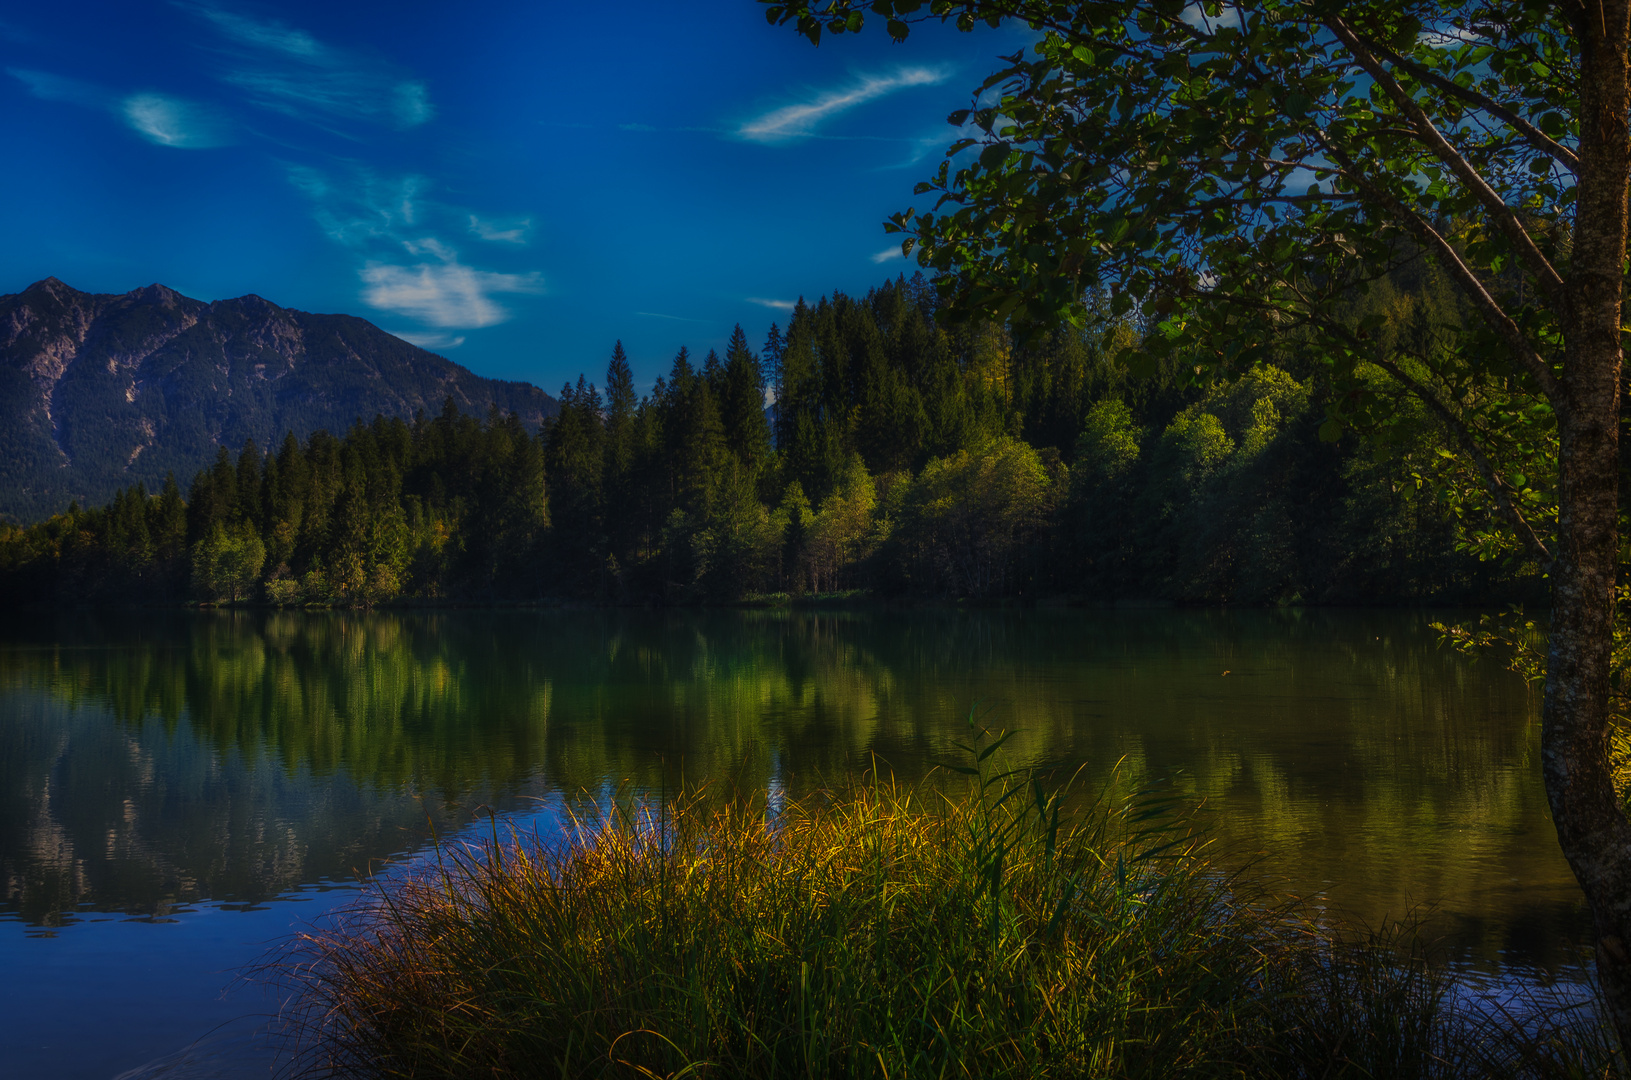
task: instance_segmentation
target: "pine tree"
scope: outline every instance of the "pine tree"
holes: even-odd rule
[[[340,598],[354,602],[363,601],[371,567],[369,557],[369,513],[366,477],[360,455],[349,446],[345,454],[342,474],[326,547],[329,585]]]
[[[603,477],[606,460],[601,400],[597,390],[580,375],[576,389],[566,385],[561,394],[560,411],[547,434],[545,461],[551,481],[550,516],[558,562],[567,591],[575,591],[584,581],[595,582],[604,558],[604,542],[602,517]]]
[[[262,484],[262,455],[252,438],[246,438],[238,458],[235,479],[235,495],[231,516],[235,523],[249,523],[258,529],[263,517],[260,499]]]
[[[770,431],[765,415],[765,389],[758,359],[750,350],[741,326],[734,328],[727,350],[722,381],[721,412],[726,442],[747,476],[752,480],[767,465],[770,454]]]
[[[760,354],[763,378],[770,390],[771,404],[771,436],[775,445],[779,448],[780,412],[785,394],[785,383],[783,365],[785,342],[778,324],[773,321]]]
[[[611,557],[621,566],[632,563],[638,528],[638,486],[633,475],[637,452],[637,399],[631,371],[622,346],[619,340],[615,345],[606,376],[606,406],[603,472],[602,476],[603,514]]]
[[[155,557],[174,567],[185,555],[187,536],[187,508],[173,473],[167,473],[164,485],[158,497],[149,506],[149,532],[154,544]]]
[[[714,496],[729,453],[719,409],[711,384],[704,378],[694,382],[686,403],[679,438],[680,456],[679,460],[681,507],[698,520],[705,519],[711,511]]]
[[[211,533],[214,526],[229,521],[236,502],[236,473],[226,447],[218,447],[216,461],[211,468],[200,472],[194,480],[187,499],[189,543],[197,543]]]
[[[310,473],[305,454],[298,440],[288,432],[275,459],[275,469],[269,466],[272,482],[267,504],[267,541],[268,561],[274,568],[290,564],[295,554],[310,488]]]

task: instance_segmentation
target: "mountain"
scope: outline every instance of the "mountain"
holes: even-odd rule
[[[153,491],[171,470],[184,486],[223,446],[236,454],[247,439],[273,447],[291,430],[301,438],[322,427],[340,434],[357,419],[439,412],[450,395],[461,411],[484,415],[493,407],[515,414],[532,430],[558,411],[557,401],[531,384],[486,379],[352,316],[313,314],[280,307],[255,295],[205,304],[157,283],[122,295],[83,293],[49,277],[14,295],[0,295],[0,520],[33,521],[65,509],[71,500],[101,505],[118,489],[142,481]]]

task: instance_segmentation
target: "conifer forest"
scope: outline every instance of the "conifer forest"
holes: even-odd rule
[[[449,401],[438,416],[358,419],[349,430],[220,452],[213,466],[152,492],[137,484],[98,508],[73,506],[39,524],[0,526],[0,603],[241,603],[286,606],[572,602],[651,605],[723,604],[863,594],[879,598],[1265,604],[1450,602],[1523,597],[1536,591],[1535,569],[1516,554],[1491,553],[1487,515],[1425,410],[1394,421],[1383,439],[1346,429],[1332,439],[1320,367],[1300,364],[1293,334],[1268,361],[1227,382],[1200,378],[1180,354],[1151,364],[1137,358],[1138,325],[1106,317],[1083,328],[1028,333],[1010,325],[937,320],[934,289],[920,276],[886,282],[859,298],[836,293],[799,307],[756,348],[738,326],[723,355],[680,352],[643,396],[619,343],[598,383],[585,375],[561,391],[559,415],[534,432],[511,414],[463,415]],[[1382,282],[1360,301],[1386,312],[1391,332],[1432,341],[1454,333],[1457,304],[1449,287],[1420,269]]]

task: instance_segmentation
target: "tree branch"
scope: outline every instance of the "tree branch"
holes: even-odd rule
[[[1535,349],[1512,318],[1504,310],[1454,248],[1429,222],[1401,201],[1378,188],[1353,167],[1352,159],[1333,140],[1325,139],[1327,151],[1343,166],[1350,180],[1370,199],[1393,213],[1407,230],[1413,233],[1438,255],[1452,275],[1467,291],[1482,310],[1492,326],[1513,351],[1515,357],[1547,397],[1555,403],[1563,401],[1561,387],[1547,362]]]
[[[1523,135],[1533,147],[1549,155],[1578,176],[1580,166],[1578,156],[1571,150],[1546,135],[1533,124],[1505,106],[1478,92],[1462,86],[1396,53],[1384,46],[1367,40],[1365,46],[1397,67],[1409,72],[1412,77],[1499,119]]]
[[[1388,359],[1369,358],[1372,362],[1424,403],[1448,428],[1465,454],[1471,461],[1500,512],[1517,534],[1520,540],[1541,565],[1543,573],[1549,573],[1553,560],[1552,554],[1510,497],[1509,486],[1495,470],[1489,458],[1477,444],[1474,434],[1462,419],[1451,411],[1432,390],[1418,381],[1395,362]]]
[[[1332,16],[1324,23],[1352,52],[1356,61],[1383,89],[1416,128],[1417,138],[1450,167],[1491,215],[1496,226],[1513,245],[1557,311],[1568,309],[1562,278],[1545,257],[1513,211],[1475,168],[1450,144],[1421,107],[1376,59],[1354,31],[1340,17]]]

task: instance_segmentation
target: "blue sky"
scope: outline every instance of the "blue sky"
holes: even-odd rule
[[[401,0],[390,4],[90,3],[0,8],[0,138],[9,163],[0,175],[6,242],[0,250],[0,292],[15,292],[50,274],[86,291],[121,292],[157,281],[204,301],[255,293],[290,308],[357,314],[489,376],[530,380],[553,392],[581,371],[600,382],[614,340],[623,340],[643,386],[667,367],[680,344],[705,354],[741,323],[756,347],[792,301],[838,288],[853,292],[913,268],[880,225],[934,169],[955,132],[944,120],[1022,39],[1019,31],[925,29],[897,46],[877,26],[812,47],[788,28],[770,28],[753,0],[598,5],[541,0],[460,7]]]

